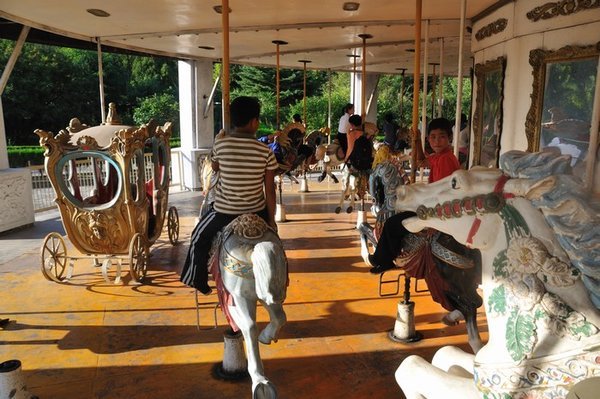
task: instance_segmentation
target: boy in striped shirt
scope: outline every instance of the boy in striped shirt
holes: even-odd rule
[[[240,215],[250,213],[259,214],[276,232],[275,213],[275,193],[274,176],[278,166],[274,154],[267,146],[256,139],[255,135],[259,125],[260,104],[256,98],[241,96],[232,101],[230,108],[231,118],[234,129],[228,134],[215,142],[212,153],[212,168],[220,174],[215,190],[215,200],[212,209],[200,221],[192,233],[191,242],[181,276],[181,281],[207,295],[211,292],[208,282],[208,268],[209,252],[213,239],[220,230]]]

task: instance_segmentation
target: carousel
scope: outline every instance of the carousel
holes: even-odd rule
[[[376,379],[386,397],[425,398],[571,398],[581,384],[596,383],[600,374],[600,244],[599,223],[600,167],[598,146],[600,131],[600,7],[594,1],[482,0],[421,1],[399,5],[382,0],[333,4],[310,0],[283,6],[274,1],[252,4],[224,0],[218,5],[171,9],[173,2],[151,1],[138,23],[126,24],[140,9],[110,0],[102,17],[86,22],[68,1],[51,6],[37,0],[4,5],[3,18],[96,43],[100,54],[103,45],[179,57],[181,111],[190,136],[182,141],[186,151],[212,146],[212,119],[198,110],[209,109],[217,82],[213,82],[213,60],[221,62],[223,126],[229,127],[230,63],[276,67],[277,131],[289,158],[282,163],[281,177],[297,168],[305,174],[320,156],[325,172],[340,158],[333,143],[323,143],[332,128],[330,103],[327,126],[306,135],[306,125],[289,125],[280,130],[280,68],[311,68],[352,74],[349,101],[355,104],[365,122],[377,123],[377,86],[381,74],[412,74],[411,157],[379,162],[352,184],[352,173],[346,173],[339,206],[329,206],[328,217],[343,218],[343,199],[361,199],[358,223],[350,222],[356,254],[361,233],[363,263],[347,265],[335,257],[337,248],[325,248],[318,260],[342,275],[363,271],[385,219],[400,210],[416,212],[402,224],[419,239],[397,245],[427,247],[433,256],[460,270],[472,268],[472,260],[435,246],[441,232],[480,256],[480,281],[469,277],[473,303],[458,309],[466,321],[468,338],[459,342],[446,327],[431,327],[433,316],[420,313],[424,295],[410,286],[409,253],[396,259],[397,287],[404,276],[405,293],[386,309],[395,329],[363,337],[353,347],[369,346],[373,342],[387,349],[384,356],[372,347],[373,368],[384,371],[365,379],[347,377],[363,366],[359,356],[321,353],[325,345],[345,350],[335,342],[360,334],[381,319],[364,317],[372,303],[385,300],[380,281],[371,304],[356,305],[365,291],[353,291],[354,299],[342,298],[308,320],[298,316],[298,311],[320,306],[321,299],[312,300],[330,287],[346,292],[339,281],[307,278],[301,295],[287,289],[287,282],[300,281],[306,276],[281,273],[290,265],[308,274],[306,245],[326,245],[345,230],[327,219],[330,236],[320,236],[319,221],[288,242],[253,218],[227,228],[213,274],[221,274],[234,300],[220,301],[242,333],[223,352],[223,363],[244,357],[243,338],[247,359],[240,362],[250,372],[253,398],[299,397],[311,396],[385,397],[349,381]],[[81,130],[77,123],[58,135],[37,131],[46,150],[46,166],[70,242],[108,275],[112,262],[129,264],[133,281],[144,279],[149,246],[157,239],[166,219],[171,240],[177,241],[177,211],[167,209],[170,126],[124,127],[108,119],[106,125]],[[451,106],[455,122],[465,113],[469,122],[462,133],[457,121],[451,151],[463,160],[464,168],[433,184],[422,184],[425,170],[418,168],[428,120],[448,114],[443,84],[448,77],[456,78],[456,104]],[[61,283],[70,277],[70,260],[62,236],[52,233],[42,245],[42,271],[47,278]],[[282,359],[289,348],[315,351],[291,358],[308,366],[291,368],[295,373],[277,373],[289,365]],[[370,178],[376,212],[374,229],[366,224],[365,199]],[[262,267],[261,274],[247,280],[226,270],[231,263],[241,267]],[[283,233],[298,220],[287,219],[280,183],[277,220]],[[302,346],[304,328],[312,322],[328,333],[314,333],[311,349]],[[463,106],[463,78],[470,75],[472,86],[471,108]],[[312,193],[305,184],[289,203],[301,208]],[[338,390],[319,389],[318,379],[338,381]],[[314,154],[299,161],[298,145],[314,147]],[[143,174],[146,152],[152,153],[152,174]],[[256,303],[266,305],[261,331]],[[335,372],[314,372],[323,361]],[[269,370],[262,363],[261,352],[272,359]],[[365,323],[357,327],[347,320],[349,314]],[[337,324],[328,329],[327,318],[335,318]],[[286,336],[287,328],[299,337]],[[173,16],[162,24],[160,16]],[[259,349],[259,342],[273,345]]]

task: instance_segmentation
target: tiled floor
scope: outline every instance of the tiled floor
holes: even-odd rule
[[[142,285],[106,283],[99,270],[88,261],[76,261],[74,275],[70,282],[61,284],[45,280],[40,271],[39,247],[46,230],[63,231],[57,219],[50,218],[28,230],[0,236],[0,318],[10,318],[12,322],[0,332],[0,361],[19,358],[23,365],[24,376],[31,392],[43,399],[100,398],[180,399],[195,398],[250,398],[250,381],[228,382],[212,377],[212,367],[222,360],[225,319],[219,312],[217,329],[211,329],[214,296],[202,297],[201,332],[197,328],[193,291],[179,282],[178,277],[200,202],[199,193],[171,194],[170,202],[178,208],[181,226],[180,245],[172,247],[164,235],[152,248],[147,282]],[[277,387],[281,398],[337,398],[352,399],[403,398],[394,378],[394,371],[406,356],[416,353],[430,359],[437,348],[450,343],[468,349],[464,324],[448,328],[439,322],[444,312],[426,293],[415,294],[417,330],[425,336],[421,342],[401,345],[388,339],[387,333],[394,325],[398,297],[379,298],[378,279],[361,260],[355,214],[334,214],[340,185],[310,179],[310,192],[298,194],[298,186],[286,185],[284,195],[288,221],[278,226],[289,259],[290,283],[285,308],[288,320],[277,343],[260,348],[267,375]],[[259,312],[260,327],[265,326],[266,312],[261,308]],[[479,322],[483,337],[488,338],[482,315]]]

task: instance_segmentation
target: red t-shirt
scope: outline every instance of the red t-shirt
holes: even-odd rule
[[[449,146],[447,149],[440,153],[435,153],[429,156],[428,159],[430,167],[429,183],[432,183],[442,179],[452,174],[456,170],[460,169],[460,165],[456,157]]]

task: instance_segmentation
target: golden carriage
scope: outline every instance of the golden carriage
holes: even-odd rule
[[[115,284],[120,281],[122,264],[128,263],[131,277],[135,282],[141,282],[146,274],[149,248],[160,236],[166,218],[169,241],[174,245],[178,242],[179,222],[177,208],[171,207],[167,210],[168,202],[171,122],[159,127],[153,122],[137,127],[122,125],[115,111],[115,106],[111,102],[106,124],[87,128],[74,118],[66,129],[56,135],[39,129],[34,132],[40,137],[40,145],[45,147],[45,169],[55,193],[64,228],[70,241],[82,255],[68,256],[64,239],[59,233],[53,232],[47,235],[41,247],[41,270],[47,279],[59,282],[67,281],[72,275],[75,259],[91,259],[95,266],[101,266],[104,278],[109,281],[108,270],[116,263]]]

